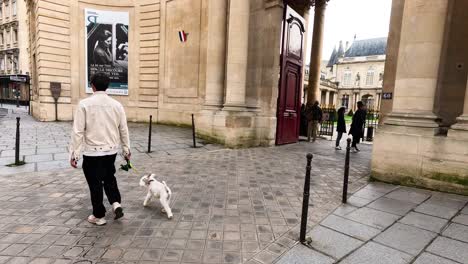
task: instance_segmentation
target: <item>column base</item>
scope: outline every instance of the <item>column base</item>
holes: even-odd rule
[[[453,127],[450,127],[454,130],[463,130],[468,132],[468,116],[461,116],[457,118],[457,123],[451,126]]]
[[[457,123],[451,126],[451,127],[448,133],[448,136],[452,138],[457,139],[468,140],[468,116],[461,116],[457,118]]]
[[[391,112],[387,117],[385,124],[390,125],[400,126],[415,127],[430,128],[434,128],[434,129],[439,127],[439,123],[437,121],[439,118],[431,112],[425,113],[413,113]]]
[[[207,102],[206,104],[205,102],[203,109],[210,110],[218,110],[222,109],[223,106],[222,103],[216,102]]]
[[[240,103],[225,103],[223,109],[221,110],[226,111],[230,111],[237,112],[248,111],[247,106],[246,104]]]

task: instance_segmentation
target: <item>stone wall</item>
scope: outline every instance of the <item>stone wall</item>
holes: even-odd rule
[[[50,82],[60,82],[62,87],[61,97],[59,98],[58,113],[59,120],[72,120],[75,105],[79,102],[79,100],[88,96],[85,91],[85,51],[84,8],[90,8],[111,11],[125,11],[129,13],[129,69],[128,76],[129,96],[112,96],[125,106],[129,120],[134,121],[143,121],[148,119],[148,114],[157,114],[159,87],[159,55],[160,7],[159,0],[154,1],[148,0],[135,1],[129,0],[102,0],[98,2],[89,0],[72,0],[68,1],[50,0],[45,1],[29,0],[28,4],[30,24],[30,35],[32,36],[30,50],[31,65],[35,70],[32,77],[34,89],[37,94],[32,108],[34,116],[42,121],[50,121],[55,119],[54,101],[50,91]]]
[[[17,7],[18,29],[18,43],[20,52],[19,53],[19,68],[22,72],[23,75],[30,71],[30,66],[28,49],[29,45],[28,25],[27,10],[25,1],[16,1]]]
[[[467,81],[468,71],[468,49],[464,48],[468,45],[468,34],[465,32],[468,27],[468,20],[464,11],[468,9],[468,2],[461,0],[451,1],[452,6],[450,7],[449,12],[445,39],[443,59],[441,62],[441,70],[439,79],[435,104],[435,112],[442,120],[442,126],[448,126],[452,125],[456,122],[456,118],[462,114],[463,110],[463,100]]]
[[[398,58],[398,54],[403,13],[404,3],[405,0],[393,0],[392,3],[391,17],[387,45],[385,68],[385,71],[383,83],[383,93],[392,93],[393,96],[395,83],[397,62]],[[382,101],[380,110],[381,114],[380,122],[382,125],[384,121],[387,114],[391,112],[392,109],[393,99],[386,99]]]
[[[374,142],[372,161],[372,177],[382,181],[412,186],[417,186],[442,191],[458,193],[468,195],[468,138],[456,137],[434,136],[433,130],[422,128],[410,128],[394,126],[383,126],[377,131]]]
[[[54,102],[50,90],[50,82],[59,82],[63,85],[58,107],[59,120],[72,120],[74,110],[79,101],[89,95],[85,90],[85,34],[84,8],[114,11],[124,11],[129,13],[129,47],[128,96],[112,96],[124,105],[129,121],[147,121],[151,114],[155,122],[179,125],[191,125],[191,114],[195,114],[197,133],[232,146],[270,145],[275,143],[278,83],[280,72],[281,24],[284,6],[281,0],[241,0],[235,2],[224,0],[103,0],[98,2],[91,0],[29,0],[30,33],[33,37],[30,42],[31,67],[35,69],[33,73],[33,84],[36,95],[32,107],[33,115],[41,121],[53,121],[55,117]],[[179,30],[187,33],[187,41],[183,42],[179,39]],[[306,7],[308,2],[304,2],[297,6]],[[301,14],[307,15],[303,8]]]

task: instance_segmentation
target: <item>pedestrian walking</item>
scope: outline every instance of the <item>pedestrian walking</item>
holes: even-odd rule
[[[363,138],[364,134],[364,129],[366,113],[364,105],[360,100],[357,104],[358,109],[357,110],[354,114],[352,120],[351,128],[350,129],[349,134],[351,134],[353,138],[352,143],[352,152],[356,152],[355,153],[360,151],[358,147],[357,148],[357,144],[359,144],[361,138]]]
[[[322,122],[322,118],[323,114],[318,101],[314,101],[316,102],[311,106],[307,106],[306,112],[306,116],[308,121],[308,128],[307,132],[308,138],[308,142],[310,142],[311,136],[314,143],[315,142],[317,137],[318,133],[319,124]]]
[[[114,163],[119,149],[119,145],[121,145],[124,158],[129,161],[131,156],[130,149],[129,134],[127,124],[126,115],[123,107],[120,103],[109,96],[105,92],[109,85],[110,81],[109,77],[102,73],[97,73],[92,76],[90,81],[94,94],[86,99],[81,100],[75,112],[70,147],[70,163],[72,167],[77,168],[77,163],[83,148],[83,171],[89,187],[93,212],[88,218],[88,222],[97,225],[102,225],[106,224],[105,216],[106,210],[103,204],[103,188],[115,215],[114,219],[119,219],[124,215],[121,203],[121,196],[118,187],[117,181],[114,175],[116,171]]]
[[[337,122],[337,136],[335,149],[337,150],[341,150],[340,143],[341,140],[344,133],[346,133],[345,111],[347,109],[344,107],[342,107],[338,109],[337,113],[338,117]]]

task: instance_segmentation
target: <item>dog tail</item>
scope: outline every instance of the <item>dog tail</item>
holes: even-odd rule
[[[171,197],[172,193],[168,186],[167,185],[165,181],[162,181],[163,184],[168,194],[168,201]]]

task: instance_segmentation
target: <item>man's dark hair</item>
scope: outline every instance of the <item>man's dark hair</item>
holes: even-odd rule
[[[105,30],[100,34],[98,36],[98,40],[100,41],[104,41],[108,39],[108,38],[112,36],[112,34],[109,30]]]
[[[95,74],[91,77],[90,83],[94,86],[97,91],[106,91],[109,85],[110,81],[109,77],[103,73],[100,72]]]
[[[358,108],[362,108],[364,105],[362,101],[358,101],[357,104]]]

